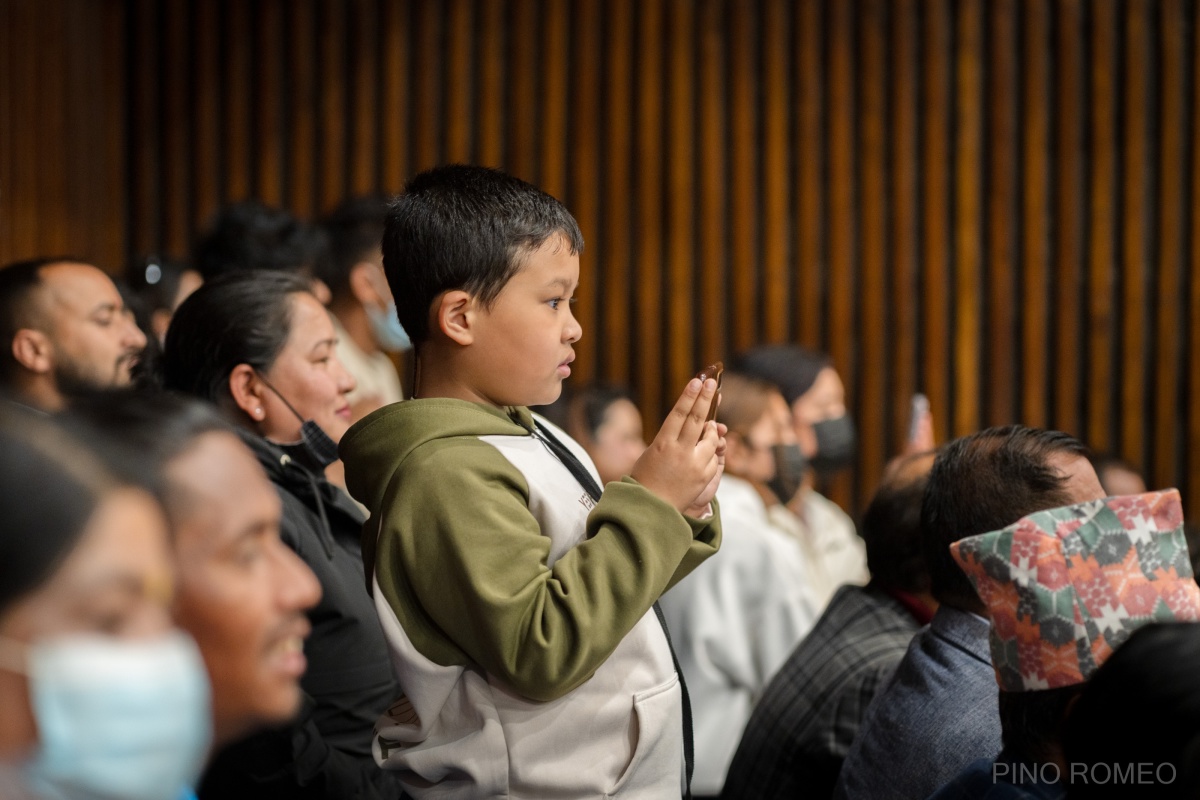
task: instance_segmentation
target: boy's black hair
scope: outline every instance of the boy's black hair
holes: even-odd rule
[[[354,266],[362,261],[375,259],[380,249],[391,198],[383,193],[353,197],[343,202],[319,222],[325,234],[327,247],[316,266],[316,274],[329,288],[334,299],[339,300],[350,293],[350,273]]]
[[[1003,744],[1006,754],[1030,765],[1051,763],[1061,749],[1063,727],[1070,708],[1083,689],[1083,684],[1075,684],[1054,689],[1031,691],[998,691],[998,705]]]
[[[382,246],[386,276],[396,302],[399,321],[416,345],[429,339],[429,315],[434,300],[446,291],[464,289],[488,307],[521,266],[523,257],[557,234],[562,236],[571,254],[582,253],[584,242],[577,223],[561,202],[524,181],[492,168],[457,164],[430,169],[415,176],[389,208]]]
[[[1087,449],[1080,441],[1065,433],[1013,425],[988,429],[950,442],[940,450],[932,468],[922,504],[921,527],[926,560],[930,571],[932,593],[939,601],[970,611],[983,609],[972,584],[950,555],[949,545],[962,538],[998,530],[1034,512],[1070,504],[1071,500],[1065,486],[1067,479],[1048,460],[1056,454],[1086,457]]]

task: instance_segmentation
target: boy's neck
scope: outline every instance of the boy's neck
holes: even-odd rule
[[[463,378],[472,374],[471,369],[460,348],[451,348],[432,341],[422,344],[417,352],[416,381],[413,392],[414,399],[437,398],[459,399],[499,408],[503,407]]]

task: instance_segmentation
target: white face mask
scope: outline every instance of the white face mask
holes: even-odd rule
[[[38,748],[25,766],[25,776],[32,789],[49,798],[112,798],[116,800],[177,800],[195,781],[203,765],[212,733],[208,678],[200,655],[191,637],[175,632],[150,640],[124,640],[96,635],[69,635],[28,644],[0,640],[4,668],[25,673],[29,679],[31,699],[39,733]]]

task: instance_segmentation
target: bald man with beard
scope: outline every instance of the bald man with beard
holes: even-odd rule
[[[111,278],[96,266],[71,258],[48,258],[17,262],[0,269],[0,335],[9,346],[0,348],[0,385],[12,401],[51,414],[67,408],[72,397],[128,386],[132,381],[132,370],[146,344],[146,337],[134,321]]]

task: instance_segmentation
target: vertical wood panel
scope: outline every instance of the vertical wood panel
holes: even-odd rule
[[[345,196],[347,185],[348,102],[346,65],[347,61],[347,7],[341,2],[321,0],[319,21],[319,58],[320,114],[318,132],[318,151],[321,168],[317,212],[322,213],[333,207]]]
[[[948,345],[951,336],[949,314],[950,253],[949,246],[950,204],[948,163],[950,159],[950,81],[951,77],[949,8],[944,0],[934,0],[924,6],[923,45],[924,92],[922,150],[923,173],[922,238],[924,255],[923,310],[925,320],[922,365],[933,417],[936,437],[939,442],[947,441],[952,428],[953,412],[948,360]]]
[[[822,52],[824,37],[823,3],[819,0],[804,0],[796,6],[796,101],[797,113],[795,142],[798,178],[797,216],[796,299],[797,333],[801,342],[816,347],[823,326],[822,279],[825,269],[823,262],[824,190],[822,131],[824,127],[823,103],[824,75]]]
[[[1196,369],[1196,362],[1200,357],[1200,149],[1195,142],[1196,128],[1200,121],[1200,18],[1193,7],[1192,11],[1191,64],[1192,91],[1189,128],[1192,136],[1190,154],[1190,170],[1191,178],[1190,195],[1187,206],[1190,210],[1190,246],[1187,266],[1191,284],[1188,329],[1189,333],[1188,352],[1190,356],[1188,390],[1189,405],[1187,483],[1188,514],[1194,515],[1200,511],[1200,451],[1200,414],[1195,413],[1195,400],[1200,397],[1200,369]]]
[[[887,346],[889,314],[887,271],[889,264],[887,226],[889,188],[886,173],[887,124],[886,91],[887,73],[886,3],[882,0],[870,0],[862,7],[860,43],[862,73],[860,77],[862,108],[859,126],[862,136],[860,144],[862,171],[862,282],[858,289],[862,312],[858,335],[861,345],[861,368],[855,381],[860,408],[887,408],[886,388],[891,360]],[[868,413],[858,418],[863,441],[889,442],[887,413]],[[872,483],[882,473],[886,450],[879,447],[861,449],[859,464],[864,479]]]
[[[442,160],[443,129],[441,112],[443,95],[442,75],[444,54],[442,5],[435,3],[415,3],[414,38],[414,62],[410,78],[413,84],[413,111],[409,136],[412,143],[412,174],[434,167]]]
[[[607,70],[605,75],[607,100],[605,136],[607,143],[604,217],[608,225],[607,244],[603,261],[604,342],[608,351],[602,374],[607,382],[630,383],[630,329],[633,323],[628,312],[630,263],[633,255],[630,230],[633,224],[631,209],[632,135],[632,72],[633,0],[611,0],[606,27]],[[643,405],[643,416],[653,419],[655,409]]]
[[[284,82],[283,39],[283,0],[260,0],[259,15],[255,21],[256,60],[255,79],[254,124],[255,136],[253,161],[256,177],[253,193],[264,203],[278,207],[284,204],[284,132],[283,127],[285,94],[280,89]],[[360,159],[365,164],[371,163],[366,159]]]
[[[723,0],[703,0],[700,16],[701,35],[699,79],[699,143],[701,158],[700,181],[700,287],[697,312],[701,361],[707,362],[726,357],[727,305],[723,300],[726,269],[727,194],[726,171],[727,151],[725,133],[725,61]]]
[[[1147,0],[1130,0],[1122,26],[1125,34],[1124,112],[1119,124],[1124,131],[1123,156],[1122,223],[1120,325],[1120,364],[1114,371],[1121,383],[1119,425],[1120,453],[1145,469],[1144,437],[1147,339],[1145,335],[1147,320],[1145,312],[1147,272],[1147,175],[1153,172],[1149,159],[1148,126],[1151,113],[1149,45],[1149,10]]]
[[[569,13],[569,0],[546,0],[542,15],[542,50],[543,62],[538,69],[541,74],[542,85],[540,91],[539,181],[540,188],[554,196],[564,200],[567,193],[567,124],[569,57],[568,39]]]
[[[790,31],[787,11],[788,5],[784,0],[767,0],[762,31],[762,91],[764,95],[763,162],[763,187],[764,203],[762,236],[763,292],[762,302],[763,326],[760,339],[771,342],[781,342],[787,339],[792,298],[789,289],[789,273],[793,270],[789,248],[790,228],[788,222],[790,215],[789,125],[790,103],[788,59]]]
[[[222,130],[223,169],[225,177],[225,201],[241,201],[251,196],[252,156],[251,152],[252,134],[250,88],[253,82],[250,4],[227,0],[223,5],[225,23],[222,53],[222,96],[225,106],[224,123]],[[342,70],[331,66],[331,71],[340,79]]]
[[[1017,315],[1018,285],[1015,279],[1017,263],[1013,249],[1017,217],[1016,56],[1016,0],[994,0],[985,7],[988,57],[987,70],[987,115],[986,134],[987,190],[985,199],[986,299],[984,304],[987,366],[981,420],[989,425],[1006,424],[1015,421],[1016,376],[1020,371],[1014,346],[1017,333]]]
[[[497,167],[502,164],[505,145],[503,112],[507,77],[504,54],[504,22],[507,4],[502,0],[483,2],[479,8],[480,32],[478,85],[479,91],[477,158],[480,164]]]
[[[858,9],[855,3],[833,3],[829,8],[830,63],[829,68],[829,188],[829,305],[831,316],[829,322],[830,352],[843,380],[853,386],[854,365],[852,355],[856,321],[854,312],[856,252],[856,179],[855,149],[856,131],[855,106],[855,21]]]
[[[957,435],[969,434],[980,427],[980,311],[982,287],[980,278],[981,220],[981,125],[982,84],[980,64],[982,35],[982,9],[978,0],[964,0],[958,7],[956,38],[956,86],[954,238],[954,282],[955,286],[953,378],[956,387],[953,412],[954,430]]]
[[[1195,372],[1183,363],[1184,297],[1183,271],[1186,264],[1186,215],[1187,201],[1185,181],[1188,149],[1184,138],[1188,123],[1186,89],[1187,17],[1185,0],[1166,0],[1162,5],[1159,23],[1162,51],[1162,102],[1158,122],[1163,137],[1159,154],[1159,194],[1156,205],[1161,210],[1157,233],[1158,240],[1156,325],[1157,345],[1154,349],[1153,369],[1152,438],[1153,462],[1147,465],[1148,485],[1158,487],[1170,485],[1179,469],[1180,442],[1185,438],[1178,435],[1187,408],[1180,405],[1181,372]]]
[[[601,149],[600,133],[601,127],[601,39],[595,32],[601,29],[602,17],[600,0],[578,0],[573,9],[572,39],[575,43],[575,69],[573,75],[571,113],[571,133],[575,152],[570,161],[571,207],[585,237],[586,249],[581,261],[581,272],[575,313],[583,330],[583,338],[576,345],[577,356],[575,372],[579,384],[586,385],[597,380],[600,336],[597,327],[599,312],[599,269],[606,242],[601,234],[600,193],[603,182],[600,169]]]
[[[378,153],[378,121],[379,114],[377,77],[379,73],[378,64],[379,59],[377,30],[379,12],[375,0],[356,0],[350,7],[353,33],[349,52],[351,64],[349,70],[352,111],[347,116],[352,122],[349,173],[349,194],[362,195],[376,190]]]
[[[507,145],[505,168],[519,177],[535,183],[539,183],[537,146],[539,127],[537,98],[538,84],[539,15],[536,0],[511,0],[510,7],[511,21],[509,26],[512,34],[508,51],[509,69],[507,90],[509,98],[508,108]]]
[[[667,185],[668,231],[667,253],[668,275],[666,314],[668,347],[664,401],[670,402],[698,367],[693,351],[692,325],[698,310],[693,305],[694,255],[695,149],[694,139],[695,103],[693,83],[695,63],[694,43],[696,31],[693,0],[672,0],[668,20],[669,42],[667,91],[669,100]]]
[[[472,0],[451,0],[448,11],[446,42],[446,66],[447,70],[445,116],[445,161],[450,162],[468,162],[471,156],[473,87],[471,50],[474,20]]]
[[[289,5],[290,19],[288,30],[289,111],[288,124],[291,135],[288,163],[289,205],[298,214],[311,215],[317,212],[317,120],[319,109],[316,100],[317,85],[315,52],[317,41],[317,17],[315,0],[298,0]]]
[[[664,23],[663,0],[638,0],[638,15],[637,125],[636,192],[636,292],[629,309],[637,318],[638,343],[636,351],[637,381],[643,408],[657,409],[664,405],[662,358],[663,319],[662,277],[664,251],[663,247],[664,157],[662,136],[664,129],[662,69],[665,61],[662,50]]]
[[[408,113],[410,82],[408,69],[409,55],[409,8],[407,0],[389,0],[382,4],[382,55],[381,59],[382,79],[382,150],[381,161],[383,190],[398,193],[409,176],[407,152],[410,133]]]
[[[1051,86],[1049,67],[1049,7],[1041,0],[1025,0],[1020,9],[1023,59],[1022,108],[1023,113],[1021,191],[1023,213],[1020,219],[1022,231],[1022,330],[1021,367],[1019,419],[1027,425],[1044,428],[1048,425],[1047,370],[1048,314],[1049,237],[1051,210],[1048,186],[1050,171],[1048,107],[1050,96],[1045,87]]]
[[[159,84],[158,53],[153,47],[135,49],[130,75],[131,119],[130,142],[131,152],[136,154],[138,167],[131,183],[131,207],[130,214],[133,251],[139,255],[158,251],[161,217],[160,189],[161,167],[159,144],[161,112],[159,105]],[[152,41],[158,38],[159,15],[160,5],[152,0],[139,0],[133,5],[132,36],[135,41]],[[53,6],[45,5],[41,13],[46,13]],[[39,74],[47,74],[52,70],[39,70]],[[53,121],[47,124],[53,130]]]
[[[729,14],[729,56],[731,179],[730,229],[731,233],[731,330],[733,349],[742,350],[757,342],[760,317],[757,288],[758,280],[759,227],[757,151],[758,119],[757,97],[759,84],[756,71],[757,53],[757,4],[745,3]]]
[[[191,138],[191,98],[186,90],[190,86],[191,46],[191,34],[186,13],[167,14],[164,20],[163,80],[166,89],[163,93],[163,150],[165,181],[161,202],[165,231],[165,240],[160,244],[164,251],[176,257],[184,257],[190,245],[192,184],[191,155],[194,144]]]
[[[1083,69],[1083,18],[1080,0],[1058,0],[1054,50],[1057,56],[1054,68],[1057,77],[1054,96],[1057,113],[1054,121],[1056,150],[1054,201],[1056,226],[1054,251],[1056,280],[1051,306],[1054,310],[1055,356],[1047,389],[1054,402],[1054,412],[1051,424],[1056,428],[1083,437],[1087,434],[1081,417],[1080,398],[1090,386],[1081,362],[1088,342],[1087,307],[1082,288],[1085,241],[1084,221],[1088,211],[1085,199],[1083,133],[1085,118],[1085,97],[1090,94],[1086,74]]]
[[[920,265],[918,259],[919,159],[917,89],[917,0],[901,0],[894,7],[891,30],[890,91],[893,98],[891,112],[891,156],[894,201],[890,209],[892,220],[892,291],[894,315],[888,331],[894,346],[891,399],[893,436],[891,442],[894,452],[901,452],[908,434],[911,395],[926,388],[918,384],[916,364],[919,327],[918,305]]]
[[[1096,450],[1110,450],[1114,445],[1112,434],[1114,416],[1112,355],[1114,343],[1113,280],[1115,257],[1117,162],[1115,93],[1118,87],[1112,59],[1099,59],[1091,64],[1091,164],[1088,261],[1088,347],[1087,360],[1088,414],[1087,441]],[[1090,7],[1092,15],[1092,53],[1115,53],[1117,46],[1117,4],[1098,4]]]

